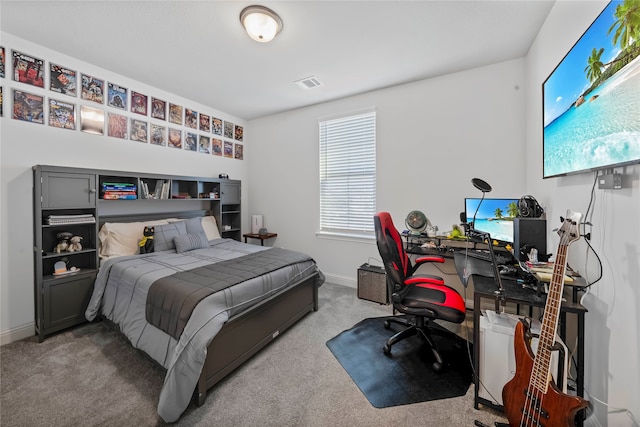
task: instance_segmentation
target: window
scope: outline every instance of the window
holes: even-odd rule
[[[351,235],[374,236],[373,218],[376,205],[376,157],[375,153],[376,129],[376,111],[368,111],[358,114],[319,122],[320,156],[320,232]]]

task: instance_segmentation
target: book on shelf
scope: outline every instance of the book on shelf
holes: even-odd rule
[[[141,198],[144,199],[148,199],[152,198],[150,196],[147,182],[143,181],[141,181],[140,186],[140,190]]]
[[[134,194],[128,193],[130,194],[124,193],[112,193],[108,192],[103,195],[103,200],[133,200],[137,199],[137,194],[133,193]]]
[[[108,190],[131,190],[135,191],[137,189],[137,185],[132,183],[109,183],[106,182],[102,183],[102,188]]]
[[[102,192],[103,194],[102,199],[107,200],[136,199],[137,199],[137,185],[133,183],[113,182],[102,182]]]
[[[169,181],[166,181],[166,180],[162,182],[162,186],[160,199],[168,199],[169,197],[169,187],[170,189]]]
[[[119,182],[104,182],[101,184],[102,188],[102,200],[126,200],[137,199],[137,185],[133,183]]]
[[[45,223],[49,225],[67,224],[78,223],[95,223],[95,218],[93,214],[79,214],[75,215],[50,215],[45,219]]]

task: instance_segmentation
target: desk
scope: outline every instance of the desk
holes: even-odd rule
[[[482,299],[493,299],[495,303],[495,311],[500,312],[500,302],[496,297],[494,292],[497,288],[494,278],[473,275],[474,287],[474,365],[475,379],[474,408],[478,410],[478,405],[482,404],[500,410],[504,410],[501,406],[493,404],[493,402],[478,396],[480,386],[479,382],[480,374],[479,370],[480,362],[480,308]],[[574,288],[572,301],[562,301],[560,312],[560,336],[566,343],[566,313],[577,315],[577,366],[576,391],[579,396],[584,397],[584,333],[586,308],[576,301],[577,292]],[[523,289],[521,285],[511,280],[503,279],[503,285],[504,289],[503,296],[504,301],[532,307],[544,307],[546,303],[546,295],[537,296],[535,291],[528,289]],[[583,426],[584,418],[584,413],[576,415],[577,426]]]
[[[277,237],[277,233],[271,233],[261,234],[263,235],[256,233],[246,233],[248,234],[243,234],[245,244],[246,242],[247,244],[247,239],[250,238],[255,239],[259,239],[261,243],[261,246],[264,246],[264,240]]]
[[[471,240],[465,238],[452,238],[444,236],[434,236],[430,237],[425,234],[419,234],[403,233],[402,236],[405,246],[405,250],[408,254],[417,255],[426,255],[439,254],[445,257],[452,257],[452,252],[468,249],[475,249],[488,250],[488,244]],[[514,259],[504,246],[498,246],[494,245],[493,247],[497,257],[506,257],[510,260]],[[430,246],[422,247],[426,242]]]

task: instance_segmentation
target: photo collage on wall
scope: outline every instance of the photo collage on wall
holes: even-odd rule
[[[73,130],[125,140],[226,158],[243,160],[243,127],[230,121],[129,88],[88,73],[83,73],[56,62],[48,62],[24,52],[0,46],[0,79],[10,79],[20,84],[6,88],[0,83],[0,117],[4,116],[6,96],[12,104],[9,113],[12,119],[39,124],[61,129]],[[51,91],[50,97],[42,91]]]

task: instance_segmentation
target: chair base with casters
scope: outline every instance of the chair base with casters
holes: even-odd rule
[[[436,372],[440,372],[444,366],[443,360],[431,336],[430,329],[426,320],[422,317],[417,317],[412,319],[396,318],[385,319],[384,326],[387,329],[391,329],[391,322],[405,326],[405,328],[389,338],[383,348],[383,353],[390,357],[391,353],[391,346],[400,341],[413,336],[418,336],[425,341],[426,341],[436,361],[432,365],[433,370]]]

